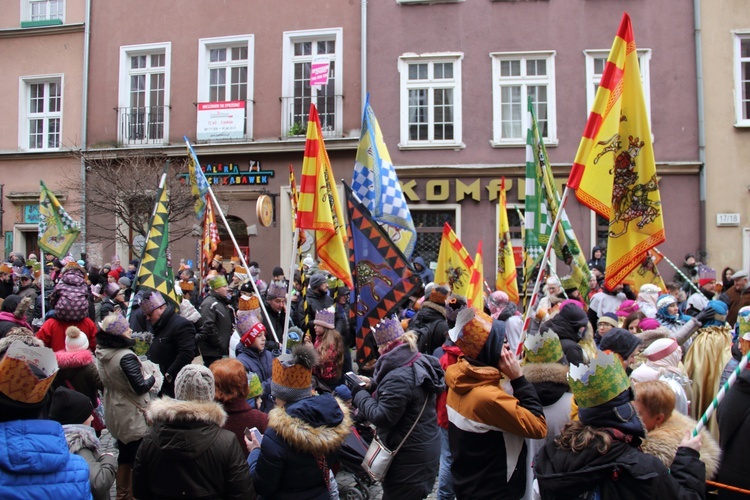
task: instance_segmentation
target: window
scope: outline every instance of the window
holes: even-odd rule
[[[324,136],[338,136],[342,135],[343,94],[342,66],[343,56],[343,32],[340,27],[327,30],[313,30],[284,32],[282,99],[282,132],[284,136],[305,136],[310,105],[313,102],[317,108]],[[310,86],[310,78],[313,61],[317,64],[328,64],[329,70],[327,84]]]
[[[119,142],[125,145],[163,144],[168,138],[169,114],[169,87],[171,52],[171,44],[168,42],[163,44],[121,47],[119,103],[118,114],[118,132]]]
[[[750,126],[750,33],[735,33],[735,45],[734,56],[735,64],[734,77],[736,121],[736,125],[746,127]]]
[[[528,125],[526,121],[527,111],[527,98],[531,96],[540,132],[547,146],[557,145],[556,124],[554,52],[530,52],[526,53],[491,53],[492,61],[493,95],[493,136],[492,145],[496,147],[525,145]]]
[[[62,24],[64,19],[65,8],[65,4],[64,0],[22,0],[22,27],[28,27],[49,25]]]
[[[586,58],[587,106],[586,115],[587,117],[593,105],[595,97],[609,54],[609,50],[588,50],[584,52]],[[649,123],[651,123],[650,89],[650,67],[651,49],[638,49],[637,52],[646,107],[649,119]]]
[[[203,39],[199,40],[199,55],[198,102],[242,101],[245,103],[245,137],[252,137],[253,72],[254,50],[254,39],[253,35],[238,36]]]
[[[399,65],[401,88],[400,96],[401,122],[400,149],[445,147],[452,148],[463,147],[461,129],[461,54],[429,54],[427,55],[405,55],[400,58]]]
[[[410,210],[417,233],[417,240],[413,254],[412,259],[418,256],[422,257],[427,265],[434,271],[436,267],[441,242],[444,223],[448,222],[460,238],[460,205],[447,204],[445,205],[431,205],[427,208],[410,208]]]
[[[62,77],[40,79],[23,79],[21,87],[22,95],[21,101],[23,109],[20,114],[25,123],[21,123],[19,145],[21,150],[55,150],[61,147],[62,107]]]

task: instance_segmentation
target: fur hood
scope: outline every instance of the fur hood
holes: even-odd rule
[[[567,373],[568,375],[568,366],[557,363],[528,363],[522,366],[523,373],[526,379],[533,384],[544,382],[550,382],[563,385],[568,386]]]
[[[338,449],[343,443],[345,438],[351,431],[352,421],[347,407],[340,399],[334,398],[344,416],[341,422],[334,426],[328,426],[324,425],[314,426],[310,423],[300,418],[288,414],[284,408],[274,408],[269,414],[268,427],[273,429],[292,449],[299,452],[317,454],[328,454]],[[315,396],[307,399],[318,399],[326,396]]]
[[[79,368],[84,367],[94,362],[93,353],[88,349],[76,352],[59,351],[55,352],[55,353],[59,369],[74,368]]]
[[[198,422],[217,425],[222,428],[227,420],[227,415],[222,406],[218,403],[211,401],[184,401],[163,397],[165,398],[155,400],[150,403],[146,412],[149,420],[154,424],[163,423],[169,424],[173,423]]]
[[[655,457],[662,461],[667,468],[671,467],[678,447],[686,432],[695,428],[696,421],[674,410],[671,417],[661,426],[647,433],[646,439],[642,443],[642,451]],[[700,460],[706,465],[706,480],[714,477],[718,470],[721,452],[718,442],[703,428],[700,432],[702,437],[702,444],[700,452]]]
[[[77,453],[83,449],[87,449],[95,453],[99,450],[100,442],[96,436],[95,431],[92,427],[86,425],[74,424],[67,424],[62,426],[68,446],[71,453]]]
[[[434,302],[428,300],[424,300],[420,308],[424,308],[431,309],[439,313],[445,318],[446,316],[446,311],[445,307]]]

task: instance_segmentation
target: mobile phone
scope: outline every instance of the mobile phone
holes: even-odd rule
[[[355,373],[350,371],[351,372],[346,372],[345,376],[349,383],[353,385],[360,385],[358,386],[363,387],[365,386],[365,382],[358,377]]]
[[[250,428],[245,427],[247,428],[244,429],[244,434],[248,439],[252,440],[252,436],[255,436],[256,440],[260,443],[262,441],[263,437],[263,436],[256,427]]]

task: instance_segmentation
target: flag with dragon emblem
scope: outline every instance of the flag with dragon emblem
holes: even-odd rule
[[[464,297],[468,296],[471,271],[473,264],[473,260],[466,249],[448,223],[446,222],[444,226],[435,274],[435,283],[446,283],[450,286],[453,293]]]
[[[477,247],[477,251],[475,255],[474,262],[471,271],[467,296],[467,302],[469,307],[474,307],[480,310],[484,310],[484,275],[483,268],[482,245],[482,240],[480,240]]]
[[[40,180],[41,187],[39,208],[38,241],[39,246],[42,250],[59,258],[65,257],[80,232],[80,223],[72,219],[64,209],[52,192],[47,189],[45,183]]]
[[[496,289],[503,291],[508,295],[510,301],[517,304],[519,300],[519,294],[517,280],[517,273],[515,259],[512,244],[507,211],[505,184],[504,176],[501,181],[500,200],[498,207],[498,218],[499,224],[496,285]]]
[[[362,366],[375,359],[374,344],[366,339],[371,333],[370,328],[378,324],[382,319],[395,313],[413,294],[419,290],[420,280],[402,252],[392,241],[379,223],[375,221],[367,209],[355,198],[350,187],[345,183],[345,187],[349,214],[348,237],[350,268],[355,286],[350,296],[352,307],[351,311],[356,319],[356,360]]]
[[[623,282],[631,286],[634,291],[638,291],[645,284],[653,284],[659,287],[662,292],[666,293],[667,289],[664,281],[659,272],[657,265],[664,257],[650,249],[644,256],[639,264]]]
[[[609,220],[609,231],[606,262],[605,283],[610,289],[621,282],[637,267],[641,265],[647,251],[665,241],[664,224],[649,123],[640,74],[637,52],[630,17],[624,13],[607,61],[591,112],[580,143],[567,184],[574,190],[579,201]]]

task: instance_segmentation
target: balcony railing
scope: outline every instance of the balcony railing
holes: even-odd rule
[[[282,137],[305,137],[309,115],[310,103],[314,102],[317,108],[324,137],[338,137],[342,135],[342,131],[343,95],[320,95],[316,97],[304,96],[281,97],[283,122],[282,127]]]
[[[169,106],[150,106],[148,107],[129,107],[115,108],[118,115],[118,142],[123,145],[137,145],[162,144],[165,140],[165,122],[168,117],[169,110]]]

